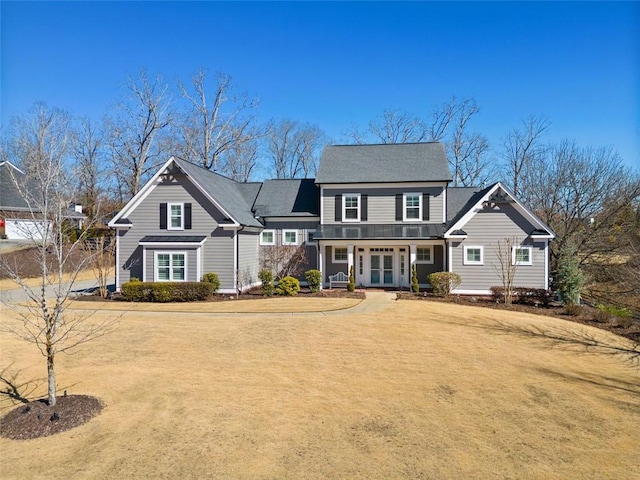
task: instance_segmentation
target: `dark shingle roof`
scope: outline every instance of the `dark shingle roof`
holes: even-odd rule
[[[146,236],[141,239],[140,242],[147,243],[201,243],[207,236],[191,236],[177,235],[175,236]]]
[[[324,149],[321,158],[316,182],[321,184],[334,183],[420,182],[431,181],[451,181],[452,179],[443,145],[437,142],[423,143],[360,145],[329,146]]]
[[[263,184],[254,205],[255,214],[260,217],[277,216],[319,216],[319,189],[312,179],[275,179],[273,180],[266,180]]]
[[[449,187],[447,190],[447,223],[450,227],[457,221],[485,195],[495,184],[485,188],[477,187]]]
[[[259,189],[259,185],[253,184],[242,184],[223,176],[188,162],[178,159],[174,159],[177,166],[181,169],[209,195],[214,199],[237,221],[241,224],[249,226],[262,227],[262,224],[255,219],[251,211],[251,207]]]
[[[25,174],[7,162],[0,162],[0,209],[5,210],[11,210],[15,209],[22,210],[27,210],[28,206],[16,187],[14,180],[19,182],[23,181]]]

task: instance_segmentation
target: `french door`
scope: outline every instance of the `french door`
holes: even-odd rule
[[[394,257],[393,253],[385,254],[372,252],[370,256],[370,285],[393,285],[394,281],[394,273],[393,269]]]

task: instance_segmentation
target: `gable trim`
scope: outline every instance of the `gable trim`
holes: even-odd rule
[[[175,159],[172,155],[165,163],[142,188],[132,199],[130,199],[120,211],[107,225],[111,228],[116,228],[116,222],[121,218],[126,217],[142,203],[147,197],[158,185],[158,180],[160,176],[166,172],[171,164],[175,164],[179,168],[175,161]],[[192,178],[185,172],[185,176],[217,209],[234,223],[228,224],[239,227],[240,223],[236,220],[213,198]]]
[[[448,228],[444,235],[445,238],[456,238],[455,232],[462,229],[482,208],[483,204],[500,188],[513,200],[516,210],[527,219],[536,227],[549,232],[549,235],[535,235],[535,239],[550,239],[555,238],[555,233],[534,214],[528,209],[505,187],[498,181],[493,187],[489,189],[485,195],[481,198],[454,224]]]

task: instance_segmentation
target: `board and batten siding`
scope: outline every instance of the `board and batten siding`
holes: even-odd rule
[[[464,291],[487,291],[493,286],[502,286],[498,248],[498,243],[510,237],[514,237],[524,246],[532,246],[532,265],[517,265],[514,281],[514,287],[544,288],[546,271],[546,254],[544,241],[535,241],[528,237],[536,227],[529,222],[510,204],[502,203],[496,208],[483,208],[462,227],[467,234],[467,238],[462,241],[450,241],[452,252],[451,265],[452,271],[460,275],[462,282],[457,290]],[[483,247],[483,265],[464,265],[464,246],[478,246]],[[511,251],[507,260],[511,263]]]
[[[360,223],[381,224],[396,224],[404,222],[396,220],[396,195],[407,193],[420,193],[429,195],[429,220],[417,223],[442,223],[444,204],[444,186],[423,187],[412,187],[408,185],[403,188],[396,187],[392,188],[365,188],[361,186],[348,187],[339,189],[333,188],[324,188],[321,199],[322,205],[322,224],[329,224],[343,223],[335,221],[335,196],[347,193],[358,193],[367,195],[367,220]]]
[[[120,284],[127,282],[133,277],[143,280],[143,248],[138,244],[144,236],[169,236],[173,235],[204,236],[208,237],[202,249],[203,263],[202,273],[212,271],[219,274],[223,288],[233,288],[233,232],[222,231],[218,226],[225,217],[192,183],[183,176],[179,175],[171,179],[160,182],[127,217],[133,223],[130,229],[119,229],[119,250],[118,263]],[[172,230],[160,229],[160,203],[191,203],[192,228],[187,230]],[[153,280],[153,253],[146,258],[146,279]],[[192,253],[188,253],[188,262],[196,261],[195,248]],[[159,250],[170,250],[164,247],[148,247],[146,251]],[[196,274],[196,270],[188,267],[189,280]],[[188,247],[170,247],[176,251],[189,251]]]

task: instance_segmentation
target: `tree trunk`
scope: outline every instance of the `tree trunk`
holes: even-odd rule
[[[48,406],[56,406],[56,385],[54,365],[54,358],[55,354],[51,345],[47,345],[47,359],[48,381]]]

